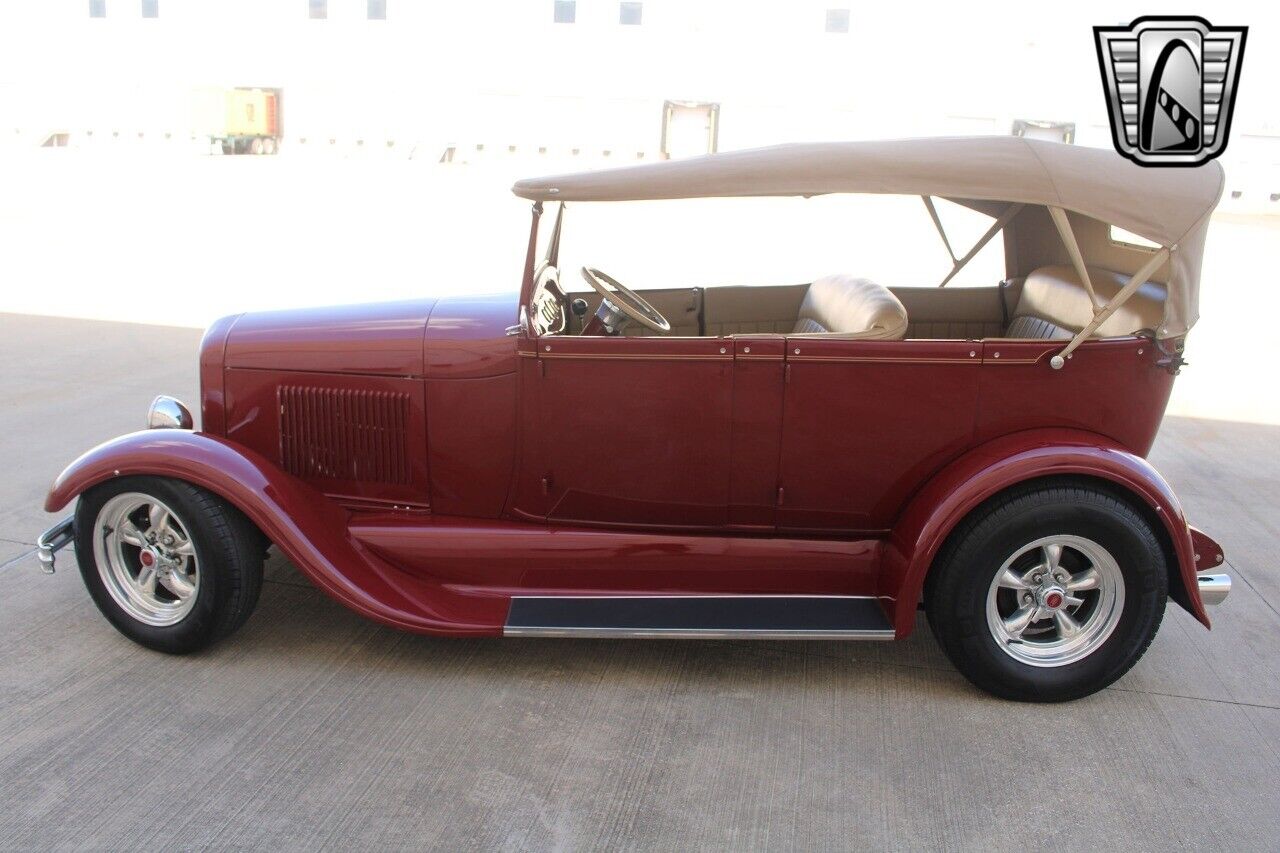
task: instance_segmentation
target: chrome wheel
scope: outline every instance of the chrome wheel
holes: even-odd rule
[[[129,491],[111,498],[98,513],[94,530],[93,548],[98,572],[109,594],[130,616],[148,625],[162,627],[176,624],[188,615],[195,603],[200,583],[199,560],[187,526],[164,502],[146,494]]]
[[[1040,667],[1062,666],[1081,660],[1105,643],[1119,623],[1124,607],[1124,579],[1113,556],[1099,544],[1082,536],[1058,535],[1039,539],[1018,550],[1004,562],[992,582],[987,599],[987,624],[1000,649],[1019,662]]]

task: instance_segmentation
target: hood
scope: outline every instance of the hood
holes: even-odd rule
[[[421,299],[408,301],[247,313],[235,320],[226,339],[225,365],[230,368],[261,369],[397,376],[421,376],[424,372],[424,338],[427,324],[437,299]]]
[[[218,321],[210,331],[226,331],[224,365],[231,368],[430,378],[480,378],[514,371],[515,340],[506,329],[517,321],[518,293],[506,293],[305,309],[249,313]]]

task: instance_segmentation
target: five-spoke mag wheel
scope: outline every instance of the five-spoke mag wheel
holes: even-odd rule
[[[218,496],[182,481],[156,477],[119,477],[93,488],[79,498],[75,520],[76,555],[82,577],[99,609],[118,630],[146,647],[170,653],[192,652],[230,634],[248,618],[259,597],[266,540],[245,516]]]
[[[1034,701],[1059,701],[1078,698],[1104,688],[1125,673],[1145,651],[1159,627],[1168,593],[1168,569],[1160,535],[1141,507],[1102,482],[1064,478],[1016,487],[978,506],[953,533],[940,552],[926,580],[925,604],[932,631],[956,668],[978,686],[1001,697]]]
[[[987,623],[1000,648],[1016,660],[1035,666],[1063,666],[1085,657],[1108,639],[1118,623],[1124,606],[1124,581],[1115,559],[1097,542],[1078,536],[1064,534],[1039,538],[1016,551],[998,570],[990,586],[986,607]]]
[[[156,497],[136,492],[127,492],[111,498],[99,511],[94,532],[94,553],[98,571],[108,591],[116,602],[133,617],[149,625],[166,626],[179,622],[189,613],[195,602],[200,580],[199,560],[186,525],[173,510]]]

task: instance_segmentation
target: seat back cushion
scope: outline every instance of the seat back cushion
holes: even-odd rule
[[[1006,338],[1070,339],[1093,319],[1093,310],[1086,290],[1072,266],[1049,266],[1037,269],[1027,276],[1005,333]],[[1129,335],[1144,329],[1157,329],[1163,321],[1166,293],[1165,285],[1155,282],[1147,282],[1122,306],[1099,327],[1097,337],[1112,337]],[[1128,275],[1097,267],[1087,267],[1090,280],[1099,299],[1105,303],[1123,288],[1129,279]]]
[[[903,303],[909,318],[906,339],[977,339],[1002,336],[1009,321],[1004,308],[1006,297],[1005,289],[1000,287],[952,287],[940,288],[935,284],[931,286],[891,287],[891,291]],[[1011,307],[1016,298],[1016,292],[1007,296],[1007,302]]]
[[[766,333],[784,334],[793,330],[808,284],[766,286],[723,286],[706,288],[704,301],[705,321],[705,333],[710,336],[721,336],[737,334]]]
[[[792,334],[839,334],[846,337],[877,340],[899,340],[905,337],[908,321],[906,310],[896,296],[886,288],[868,280],[845,275],[833,275],[818,279],[810,285],[801,304],[799,313]]]

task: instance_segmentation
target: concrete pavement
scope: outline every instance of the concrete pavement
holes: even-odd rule
[[[1236,587],[1208,633],[1174,605],[1145,659],[1112,689],[1070,705],[1030,706],[997,701],[971,688],[945,661],[924,624],[908,642],[880,644],[436,639],[406,635],[369,623],[323,597],[276,555],[257,612],[239,634],[204,654],[176,659],[144,650],[119,636],[95,610],[66,551],[54,577],[39,574],[31,544],[50,519],[40,509],[47,483],[68,460],[100,440],[138,427],[155,392],[196,400],[196,331],[0,314],[0,736],[0,848],[97,847],[548,849],[1019,849],[1037,847],[1274,849],[1280,830],[1280,571],[1272,555],[1280,533],[1280,427],[1186,418],[1168,418],[1152,458],[1182,497],[1192,520],[1224,543]]]

